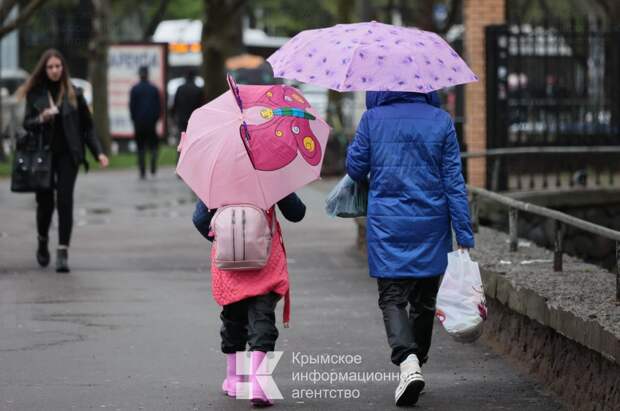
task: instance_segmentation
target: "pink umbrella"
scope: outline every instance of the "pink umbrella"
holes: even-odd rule
[[[327,28],[303,31],[294,37],[267,59],[271,65],[276,76],[313,84],[340,91],[409,91],[426,93],[446,87],[477,81],[477,77],[457,53],[436,33],[374,22],[342,24]]]
[[[183,134],[179,145],[180,157],[176,172],[184,181],[210,209],[229,204],[254,204],[266,210],[287,195],[319,177],[330,128],[317,114],[300,92],[293,87],[282,85],[255,86],[243,85],[237,86],[229,76],[230,90],[193,112],[188,125],[187,132]]]

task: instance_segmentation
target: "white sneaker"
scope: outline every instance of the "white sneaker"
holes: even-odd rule
[[[418,400],[420,393],[424,389],[425,382],[422,374],[417,356],[411,353],[400,365],[400,381],[395,392],[395,401],[397,406],[414,405]]]

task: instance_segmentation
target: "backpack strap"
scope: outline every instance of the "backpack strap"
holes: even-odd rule
[[[283,324],[284,328],[289,328],[290,318],[290,286],[289,284],[289,289],[287,290],[285,295],[284,297],[283,318]]]
[[[280,234],[280,244],[283,250],[285,258],[286,260],[286,250],[283,239],[281,227],[279,223],[276,218],[276,211],[274,205],[268,212],[271,218],[272,234],[275,235],[276,231]],[[289,328],[290,318],[291,299],[290,298],[290,283],[288,288],[284,296],[283,319],[283,324],[284,328]]]
[[[267,212],[268,217],[271,219],[271,232],[272,236],[275,235],[277,229],[281,234],[281,232],[280,227],[278,221],[277,223],[275,206],[272,206]]]

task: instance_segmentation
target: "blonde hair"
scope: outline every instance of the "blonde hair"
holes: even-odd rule
[[[49,59],[54,57],[59,59],[62,64],[62,72],[60,80],[60,89],[56,104],[60,105],[66,93],[69,102],[73,107],[77,107],[77,99],[75,91],[70,81],[69,71],[64,57],[57,49],[48,49],[43,53],[29,78],[18,91],[18,95],[23,98],[34,88],[45,84],[48,79],[46,70],[46,66]]]

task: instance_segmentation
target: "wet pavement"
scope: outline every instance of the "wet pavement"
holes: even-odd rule
[[[34,196],[11,194],[7,180],[0,180],[0,411],[45,410],[243,410],[249,407],[246,401],[228,399],[219,392],[225,359],[219,350],[219,308],[210,296],[209,247],[192,226],[193,196],[169,169],[163,169],[155,180],[139,181],[134,171],[112,171],[80,175],[76,192],[75,230],[70,251],[71,275],[56,274],[52,268],[39,269],[34,258],[35,247]],[[321,181],[299,192],[308,207],[307,219],[297,224],[284,223],[292,286],[292,328],[281,328],[277,348],[284,352],[273,376],[284,398],[275,409],[312,410],[393,410],[394,373],[377,304],[376,283],[368,277],[365,263],[354,249],[356,229],[352,221],[327,218],[322,210],[325,191],[335,182]],[[457,345],[437,326],[429,364],[423,367],[428,388],[415,408],[429,410],[559,410],[563,408],[537,384],[482,344]],[[302,364],[301,359],[329,358],[317,364]],[[280,304],[276,313],[280,325],[282,312]],[[50,235],[55,246],[56,226]]]

